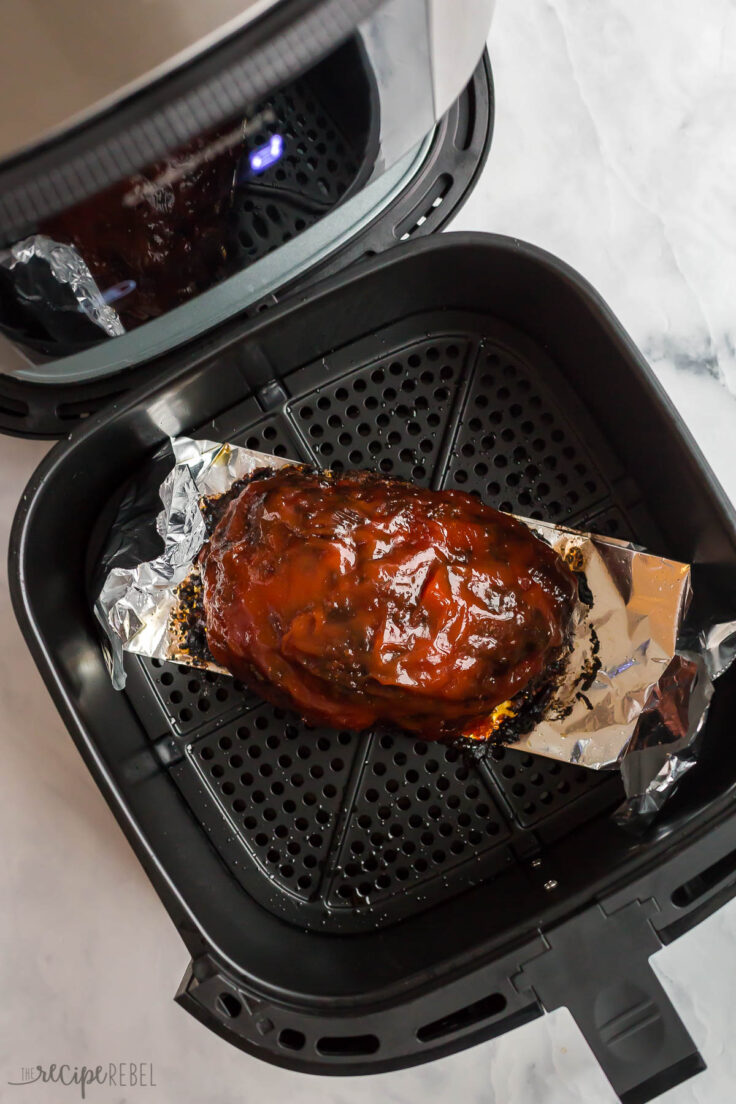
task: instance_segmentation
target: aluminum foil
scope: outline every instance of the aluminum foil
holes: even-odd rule
[[[38,234],[27,238],[15,244],[8,250],[0,252],[0,265],[14,272],[21,266],[27,266],[34,260],[44,262],[41,277],[27,277],[22,288],[22,297],[30,304],[39,301],[47,311],[54,303],[53,284],[60,285],[68,288],[75,300],[75,307],[110,337],[121,335],[125,330],[116,310],[109,305],[85,262],[73,246],[57,242],[46,236]],[[60,301],[57,308],[65,309]]]
[[[736,621],[693,631],[686,618],[691,599],[690,566],[650,554],[627,542],[521,518],[579,572],[589,591],[578,609],[571,654],[552,696],[531,731],[510,745],[518,749],[595,769],[620,769],[627,800],[618,812],[620,822],[640,826],[654,816],[679,779],[693,764],[716,678],[736,657]],[[124,651],[220,670],[189,653],[182,645],[179,586],[196,577],[195,559],[207,536],[201,500],[227,492],[234,482],[263,467],[289,466],[293,461],[226,444],[180,438],[170,441],[175,463],[158,492],[164,507],[155,524],[164,549],[153,559],[110,570],[100,592],[95,611],[110,643],[110,671],[115,688],[125,685]],[[141,516],[134,508],[121,513],[117,542],[132,550]]]
[[[205,522],[200,506],[202,498],[222,494],[236,481],[265,466],[273,468],[287,466],[294,462],[235,446],[185,438],[170,439],[175,464],[159,489],[163,509],[156,519],[156,529],[163,542],[163,551],[155,559],[129,567],[115,567],[108,574],[95,606],[95,613],[109,640],[108,663],[114,688],[123,689],[126,679],[123,663],[123,651],[166,660],[176,660],[220,670],[214,663],[203,664],[181,650],[174,614],[179,602],[177,589],[192,573],[194,562],[206,536]],[[127,504],[123,526],[135,530],[137,522],[136,511]],[[133,534],[123,534],[122,546],[129,550]]]

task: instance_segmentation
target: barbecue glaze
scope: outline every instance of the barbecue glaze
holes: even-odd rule
[[[272,703],[295,709],[308,723],[360,730],[380,720],[431,738],[466,732],[483,723],[494,708],[540,678],[565,649],[577,593],[576,579],[557,554],[522,523],[461,491],[433,491],[366,472],[320,473],[289,466],[251,481],[227,506],[201,556],[208,644],[214,659]]]

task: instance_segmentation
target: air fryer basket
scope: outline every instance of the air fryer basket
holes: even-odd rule
[[[508,865],[510,852],[533,856],[539,849],[539,837],[554,839],[622,798],[618,777],[499,748],[476,764],[456,749],[377,731],[366,735],[311,729],[300,720],[260,701],[227,678],[157,661],[128,657],[130,699],[155,740],[164,731],[171,773],[238,880],[258,900],[299,924],[324,930],[360,930],[407,917]],[[463,487],[505,508],[630,536],[631,527],[608,489],[618,473],[595,458],[566,415],[564,383],[540,354],[520,348],[503,326],[466,314],[437,316],[419,314],[381,333],[382,355],[376,359],[373,337],[347,345],[325,363],[308,365],[269,392],[267,416],[253,399],[215,420],[207,435],[333,468],[370,467],[433,487]]]
[[[640,540],[658,552],[694,562],[698,602],[727,616],[736,609],[736,547],[733,518],[692,444],[630,343],[596,295],[571,270],[531,247],[487,235],[446,235],[441,241],[417,242],[307,293],[295,303],[161,364],[165,383],[131,396],[57,449],[38,473],[17,519],[12,551],[15,606],[42,670],[80,746],[168,907],[193,957],[178,1000],[226,1038],[272,1062],[318,1072],[363,1072],[410,1064],[469,1045],[560,1004],[569,1004],[622,1099],[645,1100],[703,1065],[647,964],[648,956],[732,893],[736,831],[727,809],[736,774],[736,750],[727,737],[734,676],[719,687],[707,731],[702,762],[647,839],[633,840],[611,824],[608,813],[621,797],[618,778],[501,749],[477,762],[454,749],[381,731],[364,734],[315,730],[246,693],[234,680],[129,656],[126,694],[113,693],[102,662],[85,585],[125,481],[165,465],[165,435],[188,432],[335,467],[373,467],[437,487],[462,486],[504,509]],[[54,569],[40,550],[59,548]]]

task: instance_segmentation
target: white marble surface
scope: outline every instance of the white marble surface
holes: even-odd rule
[[[736,414],[736,4],[733,0],[595,0],[500,0],[490,42],[498,94],[494,146],[483,178],[454,226],[501,231],[538,243],[570,262],[596,285],[645,352],[731,497],[736,500],[736,466],[732,461]],[[92,1092],[94,1104],[142,1101],[225,1104],[289,1098],[296,1104],[357,1104],[379,1099],[401,1104],[447,1104],[459,1098],[471,1104],[604,1104],[616,1099],[566,1011],[555,1014],[473,1050],[428,1066],[372,1078],[330,1080],[293,1075],[249,1059],[204,1030],[170,1001],[186,962],[171,925],[60,723],[15,626],[3,573],[0,595],[0,763],[0,1100],[45,1104],[77,1099],[72,1089],[6,1086],[24,1064],[57,1061],[86,1064],[129,1059],[154,1062],[157,1089]],[[707,1072],[661,1098],[669,1104],[721,1104],[732,1100],[736,1069],[732,1027],[736,1013],[736,901],[655,957],[655,967],[709,1065]],[[0,540],[4,544],[16,502],[45,445],[0,439]]]

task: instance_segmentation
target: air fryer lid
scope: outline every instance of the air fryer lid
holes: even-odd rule
[[[127,50],[125,34],[134,20],[127,5],[115,64],[105,65],[116,28],[96,12],[85,39],[85,12],[59,26],[55,8],[46,13],[52,34],[21,20],[16,34],[36,65],[47,66],[64,93],[51,105],[42,95],[20,151],[17,125],[0,138],[0,201],[0,348],[5,376],[0,378],[0,420],[12,432],[42,435],[64,432],[102,401],[136,384],[133,371],[155,372],[155,358],[245,310],[253,310],[336,263],[346,264],[368,247],[374,252],[413,232],[425,234],[447,221],[482,163],[490,136],[490,95],[488,66],[479,65],[494,0],[461,0],[456,27],[449,27],[440,0],[259,1],[229,20],[231,0],[224,0],[189,21],[181,0],[156,0],[140,21],[146,47],[140,56]],[[72,36],[71,54],[79,44],[73,28],[86,43],[98,36],[84,87],[70,88],[59,65],[33,43]],[[148,41],[167,18],[177,25],[163,48]]]
[[[60,25],[55,7],[46,12],[47,22],[20,19],[16,34],[29,57],[29,70],[48,68],[40,88],[59,87],[59,97],[34,99],[36,114],[72,114],[45,139],[34,140],[33,125],[42,126],[31,112],[26,147],[0,163],[0,290],[2,368],[11,377],[52,386],[97,378],[148,360],[248,303],[248,280],[215,307],[211,299],[172,319],[171,312],[253,265],[252,232],[233,226],[233,216],[255,185],[266,186],[249,208],[274,208],[274,219],[298,233],[364,184],[376,162],[378,121],[373,73],[362,44],[371,29],[389,50],[392,31],[383,14],[378,27],[370,16],[379,5],[362,0],[332,11],[330,2],[285,4],[269,0],[248,4],[237,20],[227,19],[232,0],[224,0],[190,20],[181,0],[155,0],[154,5],[123,5],[119,38],[100,12],[86,25],[86,10]],[[64,44],[69,36],[84,55],[73,69],[78,85],[63,67],[75,50]],[[125,49],[134,25],[147,47]],[[152,320],[161,320],[157,330],[131,336],[129,332]],[[310,138],[309,168],[295,164]],[[297,198],[297,212],[281,210],[284,196]],[[308,88],[297,86],[305,70],[312,80]],[[56,45],[61,58],[49,57],[49,42]],[[171,40],[161,30],[166,21],[173,25]],[[12,80],[8,98],[20,99]],[[264,216],[260,209],[253,217],[260,227]],[[316,123],[324,105],[328,118]]]
[[[355,36],[299,80],[261,102],[271,122],[240,143],[241,161],[256,155],[270,132],[283,136],[283,159],[267,172],[242,177],[218,217],[218,231],[210,210],[229,169],[213,163],[202,168],[212,198],[204,219],[196,218],[196,246],[173,265],[181,246],[188,246],[190,215],[178,204],[167,227],[167,259],[148,270],[133,252],[134,269],[125,271],[125,256],[148,231],[134,224],[108,227],[109,194],[121,192],[115,184],[102,205],[93,198],[40,224],[47,234],[32,236],[22,264],[0,255],[0,313],[4,338],[0,338],[6,373],[0,377],[0,429],[17,435],[48,436],[63,434],[106,401],[145,380],[158,370],[157,355],[216,325],[233,313],[254,313],[313,280],[347,266],[366,252],[379,252],[406,238],[426,235],[443,227],[465,199],[482,169],[490,144],[493,116],[492,82],[487,56],[483,57],[465,90],[416,151],[362,187],[376,159],[375,138],[380,115],[369,108],[371,68],[362,61],[359,37]],[[102,281],[95,295],[112,283],[110,319],[130,331],[107,339],[97,324],[80,311],[62,273],[56,284],[45,258],[54,254],[50,239],[69,240],[69,232],[80,246],[74,263],[85,253]],[[211,290],[185,292],[195,297],[162,317],[155,317],[179,286],[203,278]],[[29,295],[30,313],[18,313],[17,292]],[[38,294],[51,281],[54,295]],[[228,248],[226,260],[221,257],[219,241]]]
[[[94,11],[80,0],[62,12],[52,1],[32,8],[18,0],[15,21],[7,15],[0,60],[7,87],[5,102],[21,103],[19,112],[6,112],[0,131],[0,242],[13,242],[28,225],[81,201],[258,101],[267,93],[297,77],[352,33],[356,26],[379,6],[379,0],[220,0],[191,8],[175,0],[131,0],[114,12],[104,6]],[[33,89],[26,111],[22,105],[29,85]]]

